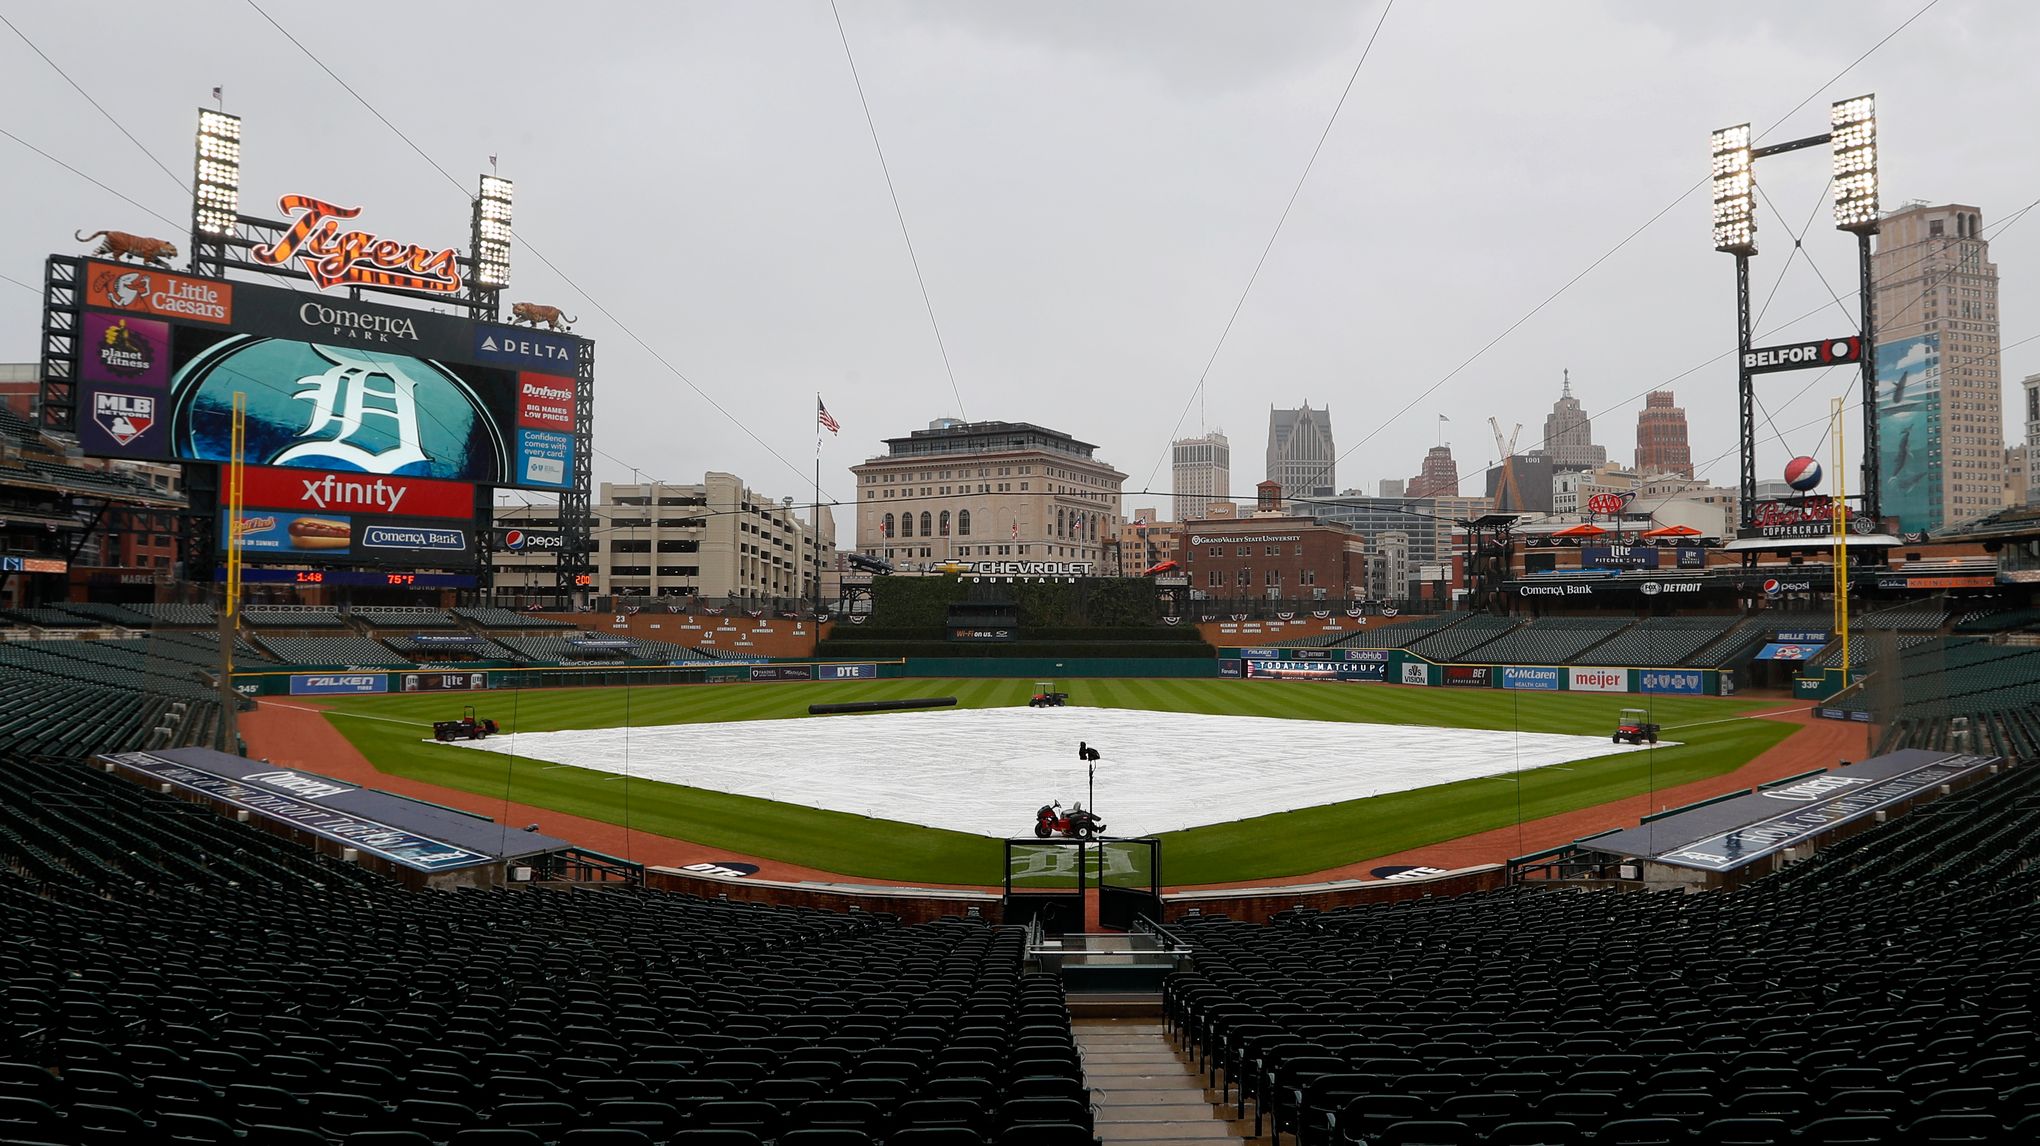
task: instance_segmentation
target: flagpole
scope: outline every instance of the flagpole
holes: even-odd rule
[[[819,481],[822,440],[822,426],[819,413],[824,407],[818,391],[817,396],[817,430],[814,467],[814,498],[811,510],[812,558],[814,581],[814,612],[819,615],[822,604],[822,582],[819,512],[821,505]]]

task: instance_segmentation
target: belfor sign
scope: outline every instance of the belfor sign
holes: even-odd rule
[[[1753,348],[1742,355],[1742,368],[1745,373],[1752,374],[1860,363],[1862,359],[1862,340],[1854,335],[1779,346]]]

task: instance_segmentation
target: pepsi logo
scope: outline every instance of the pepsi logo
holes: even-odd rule
[[[514,552],[522,549],[525,544],[525,536],[522,530],[512,529],[504,531],[503,540],[503,548]]]

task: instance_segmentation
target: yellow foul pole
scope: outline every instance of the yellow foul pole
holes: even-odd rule
[[[1846,424],[1843,399],[1834,397],[1831,401],[1833,450],[1832,462],[1835,479],[1835,494],[1831,501],[1832,532],[1833,538],[1832,577],[1835,627],[1841,646],[1842,685],[1847,688],[1851,669],[1848,620],[1848,557],[1849,513],[1847,505],[1844,435]]]
[[[216,749],[229,752],[239,751],[237,708],[239,699],[233,680],[235,643],[238,631],[238,615],[241,580],[243,493],[246,395],[238,390],[232,397],[230,454],[226,467],[224,497],[226,517],[224,598],[219,617],[220,662],[218,685],[222,714],[215,742]]]

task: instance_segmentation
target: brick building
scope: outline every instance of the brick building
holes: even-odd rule
[[[1690,479],[1694,476],[1685,409],[1675,405],[1673,392],[1653,391],[1647,396],[1645,406],[1638,416],[1635,473],[1646,478],[1670,474]]]
[[[1308,517],[1256,516],[1223,520],[1211,519],[1184,523],[1179,556],[1194,595],[1206,598],[1342,599],[1366,596],[1367,574],[1363,541],[1357,530]]]

